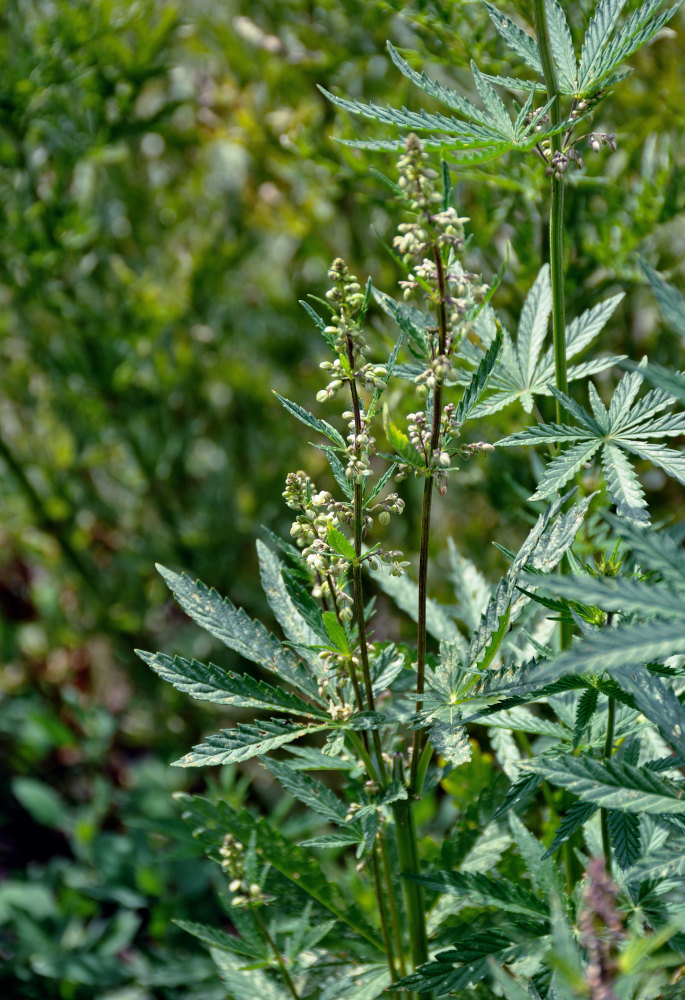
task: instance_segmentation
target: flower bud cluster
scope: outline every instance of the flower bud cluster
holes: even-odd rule
[[[221,867],[230,879],[229,890],[232,894],[232,906],[241,906],[258,905],[267,901],[260,885],[256,883],[249,883],[246,878],[245,867],[245,849],[243,844],[235,839],[232,834],[225,834],[219,853],[221,857]]]

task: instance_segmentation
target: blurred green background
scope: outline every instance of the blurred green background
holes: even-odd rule
[[[253,545],[262,525],[287,535],[289,521],[280,496],[286,472],[299,467],[324,478],[324,458],[307,447],[307,432],[287,419],[270,390],[313,407],[322,343],[297,301],[324,292],[329,260],[343,255],[357,274],[392,292],[399,275],[383,244],[394,235],[392,196],[369,167],[394,175],[393,157],[351,151],[331,138],[380,135],[377,125],[339,116],[316,89],[317,82],[348,96],[419,107],[424,101],[390,65],[384,46],[388,38],[419,66],[468,91],[470,57],[492,72],[515,70],[480,4],[413,0],[261,0],[5,0],[0,8],[0,738],[0,988],[10,997],[121,1000],[224,996],[201,949],[171,924],[172,918],[219,920],[221,903],[207,889],[215,876],[189,846],[173,846],[179,822],[172,791],[190,787],[244,801],[252,772],[187,774],[166,766],[217,719],[156,680],[132,653],[134,646],[182,650],[228,662],[172,608],[154,568],[155,560],[185,569],[264,616]],[[618,152],[588,155],[584,173],[571,176],[567,206],[569,315],[622,288],[627,292],[601,346],[683,368],[683,344],[662,322],[637,263],[636,250],[681,288],[685,281],[685,82],[682,72],[683,13],[633,60],[635,72],[600,110],[594,127],[618,133]],[[457,206],[473,221],[472,267],[490,278],[512,243],[510,265],[495,302],[511,327],[544,253],[545,184],[535,160],[511,160],[453,173]],[[520,501],[531,492],[532,471],[509,451],[469,468],[439,507],[434,552],[439,566],[446,533],[493,574],[502,562],[490,541],[520,538],[527,520]],[[677,490],[654,472],[646,483],[654,516],[683,517]],[[415,523],[408,511],[396,541],[414,552]],[[579,37],[590,6],[583,0],[568,12]],[[380,351],[393,333],[373,314]],[[248,794],[270,803],[271,786],[257,783]]]

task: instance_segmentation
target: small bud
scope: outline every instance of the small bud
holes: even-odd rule
[[[382,510],[378,515],[378,520],[381,525],[386,526],[390,523],[390,513],[386,510]]]
[[[353,617],[353,612],[351,607],[347,606],[340,609],[339,616],[342,622],[350,622]]]

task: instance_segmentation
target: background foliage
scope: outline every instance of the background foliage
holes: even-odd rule
[[[183,648],[206,657],[207,639],[187,636],[153,571],[155,560],[183,568],[260,614],[254,540],[262,524],[278,531],[288,523],[280,497],[285,473],[305,463],[313,475],[323,470],[271,396],[271,387],[294,399],[315,383],[319,341],[297,300],[323,290],[331,257],[346,256],[354,271],[388,288],[397,276],[382,243],[392,232],[385,187],[369,168],[393,171],[392,159],[347,149],[330,140],[358,129],[323,100],[316,83],[347,96],[416,107],[417,95],[388,62],[386,38],[468,92],[470,57],[504,70],[505,49],[476,3],[267,0],[261,3],[136,0],[5,0],[0,13],[0,380],[0,642],[2,649],[0,737],[3,754],[0,854],[0,976],[18,997],[127,998],[224,995],[192,939],[168,927],[171,916],[211,920],[210,873],[191,845],[174,855],[167,846],[179,813],[169,794],[188,780],[165,766],[177,747],[200,735],[204,716],[133,660],[132,647]],[[618,133],[618,152],[593,158],[570,182],[567,202],[569,306],[588,287],[599,301],[621,288],[628,292],[605,332],[607,349],[683,368],[683,341],[661,318],[635,252],[682,288],[685,255],[684,88],[680,59],[685,18],[682,11],[657,42],[638,53],[633,77],[621,84],[596,128]],[[499,313],[516,315],[538,268],[544,234],[539,168],[531,159],[500,179],[492,166],[454,172],[456,199],[481,249],[472,266],[487,278],[499,269],[510,239],[512,255],[497,301]],[[464,552],[483,551],[483,540],[521,540],[528,526],[518,507],[536,479],[518,453],[499,452],[489,464],[474,465],[440,511],[437,538],[451,532]],[[647,479],[650,509],[680,519],[676,489],[656,472]],[[246,777],[218,772],[208,780],[237,807],[245,798]],[[269,803],[274,789],[263,781],[250,792]],[[502,558],[493,547],[485,566],[502,568]],[[581,27],[587,3],[568,11]],[[409,517],[399,531],[416,538]],[[449,795],[468,797],[455,780]]]

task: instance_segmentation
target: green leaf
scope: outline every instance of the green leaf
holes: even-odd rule
[[[156,566],[179,604],[190,617],[208,632],[233,650],[304,692],[320,704],[324,703],[319,695],[316,680],[294,657],[260,622],[250,619],[242,609],[236,608],[228,598],[222,599],[214,589],[207,588],[200,580],[195,582],[186,574],[177,574],[161,566]]]
[[[545,5],[549,39],[553,57],[556,65],[559,85],[562,91],[567,94],[575,94],[576,87],[577,68],[572,37],[564,11],[558,0],[545,0]]]
[[[596,688],[588,688],[581,695],[577,705],[573,736],[573,749],[577,749],[596,709],[598,701],[598,692]]]
[[[664,321],[676,332],[685,338],[685,301],[680,291],[670,284],[643,258],[639,257],[639,263],[652,288]]]
[[[647,505],[642,488],[635,472],[623,453],[618,447],[609,443],[602,449],[602,466],[609,491],[616,508],[618,515],[640,524],[648,523],[649,517],[645,509]]]
[[[386,44],[392,61],[402,74],[417,86],[442,103],[456,110],[466,118],[474,121],[482,125],[488,125],[488,119],[481,111],[458,93],[428,78],[426,74],[415,71],[403,58],[389,41]]]
[[[294,882],[296,886],[326,908],[332,915],[352,929],[362,938],[382,953],[383,945],[377,933],[370,927],[367,916],[355,906],[347,903],[336,884],[327,881],[318,861],[313,858],[309,852],[293,844],[278,831],[271,828],[265,818],[256,818],[246,810],[236,811],[227,802],[222,801],[216,805],[201,797],[177,793],[176,797],[187,809],[195,827],[201,825],[208,826],[212,832],[218,849],[226,832],[230,832],[240,843],[249,844],[254,836],[255,849],[260,859]]]
[[[404,303],[399,303],[383,292],[374,288],[373,293],[376,301],[386,314],[393,318],[402,332],[414,345],[421,356],[426,356],[428,349],[427,328],[430,324],[430,319],[415,308],[411,307]]]
[[[348,808],[344,802],[322,782],[314,779],[298,770],[294,770],[290,763],[269,759],[264,761],[264,766],[271,772],[282,787],[299,801],[306,805],[314,812],[333,824],[340,826],[345,825]],[[352,825],[351,834],[357,834],[354,842],[358,842],[361,838],[361,831],[356,831],[356,826]]]
[[[652,674],[642,666],[636,664],[632,666],[620,666],[613,671],[613,675],[623,689],[633,696],[639,709],[650,721],[656,725],[665,741],[681,756],[685,756],[685,709],[673,690],[660,678]]]
[[[640,831],[640,817],[632,812],[613,810],[608,812],[607,823],[612,851],[621,868],[625,871],[638,861],[642,853]]]
[[[622,28],[618,31],[611,44],[605,51],[599,65],[595,70],[595,79],[609,85],[605,79],[612,71],[617,66],[653,37],[676,12],[682,4],[681,0],[657,16],[653,16],[662,4],[664,0],[648,0],[643,6],[634,12]]]
[[[550,857],[578,830],[587,822],[596,811],[598,807],[595,803],[580,800],[573,803],[557,828],[553,841],[543,855],[543,859]],[[536,776],[542,781],[542,775]]]
[[[233,934],[229,934],[217,928],[186,920],[174,919],[173,921],[178,927],[202,941],[203,943],[253,959],[262,959],[264,951],[250,947],[244,937]]]
[[[483,5],[486,9],[495,28],[503,39],[523,60],[527,65],[540,75],[543,73],[537,44],[535,39],[524,31],[517,25],[498,8],[486,0],[482,0]]]
[[[270,607],[288,639],[295,643],[312,646],[321,635],[320,621],[317,629],[313,628],[311,622],[302,615],[291,598],[283,578],[283,566],[273,551],[258,539],[257,544],[261,584]]]
[[[275,749],[304,736],[330,729],[330,723],[317,724],[304,726],[288,725],[282,722],[264,720],[254,724],[239,724],[234,728],[221,730],[220,733],[208,737],[201,743],[196,745],[185,756],[174,762],[173,766],[185,767],[204,766],[212,766],[243,762],[257,756],[262,756]]]
[[[211,948],[210,953],[219,973],[220,978],[227,989],[232,1000],[254,1000],[258,998],[262,1000],[291,1000],[291,995],[282,987],[260,970],[246,966],[245,960],[239,961],[227,951],[216,948]]]
[[[528,385],[532,379],[547,331],[549,315],[552,307],[552,296],[548,265],[546,264],[541,269],[531,289],[525,299],[519,322],[517,338],[517,356],[521,371]]]
[[[310,629],[320,641],[327,642],[328,636],[323,622],[321,609],[309,590],[301,584],[289,570],[283,569],[283,580],[286,591],[292,602],[297,612],[302,618]]]
[[[327,533],[327,543],[335,552],[351,562],[355,561],[356,555],[354,545],[342,532],[333,526],[329,526]]]
[[[337,650],[346,655],[350,655],[350,647],[344,627],[338,621],[335,612],[329,611],[323,613],[323,621],[329,638]]]
[[[490,587],[482,574],[472,562],[460,554],[452,538],[448,536],[447,540],[450,571],[448,577],[453,586],[457,603],[455,617],[465,622],[471,632],[477,628],[490,596]]]
[[[486,391],[489,380],[499,361],[502,353],[502,337],[499,331],[467,385],[455,411],[455,421],[461,425],[468,420],[469,416],[482,395]]]
[[[578,94],[592,94],[597,87],[598,68],[601,64],[600,60],[607,45],[614,27],[626,0],[599,0],[594,15],[591,20],[582,45],[578,70]]]
[[[325,453],[337,484],[342,491],[347,500],[352,500],[354,495],[354,489],[353,485],[347,477],[345,473],[345,468],[332,447],[319,445],[318,448]]]
[[[211,663],[206,664],[194,659],[188,660],[182,657],[136,650],[136,654],[156,673],[178,690],[188,694],[195,699],[244,708],[256,708],[264,710],[277,710],[304,717],[326,719],[329,714],[318,706],[305,701],[281,687],[274,687],[247,674],[241,675],[221,668]]]
[[[542,777],[534,773],[524,773],[518,777],[510,786],[503,800],[494,812],[492,816],[493,821],[498,819],[505,815],[508,811],[523,802],[525,802],[534,795],[542,782]]]
[[[475,62],[471,60],[471,70],[478,92],[485,106],[502,137],[511,141],[515,139],[513,123],[505,105],[493,86],[481,73]]]
[[[68,806],[57,791],[44,782],[34,778],[17,776],[11,780],[11,792],[35,822],[42,826],[53,829],[62,830],[69,825],[70,818]]]
[[[335,349],[335,338],[330,334],[326,332],[326,323],[318,313],[313,309],[311,305],[304,300],[299,300],[299,303],[311,318],[319,331],[324,338],[331,349]]]
[[[535,492],[531,497],[531,501],[548,498],[559,492],[593,456],[601,446],[601,440],[591,440],[590,442],[584,441],[572,446],[548,464]]]
[[[441,716],[435,719],[428,727],[428,737],[437,754],[445,758],[446,762],[456,767],[471,760],[472,753],[470,741],[465,727],[457,722],[458,713],[455,709],[454,714],[455,718],[453,722],[445,719]]]
[[[412,881],[418,882],[430,889],[462,899],[475,906],[494,907],[499,911],[520,914],[540,920],[545,920],[545,903],[535,894],[520,884],[478,873],[448,872],[443,871],[424,875],[406,876]]]
[[[522,763],[522,767],[541,773],[549,781],[566,789],[585,801],[593,803],[607,809],[618,809],[639,813],[643,812],[659,815],[685,814],[685,798],[681,798],[682,790],[654,774],[646,768],[640,768],[613,760],[600,761],[591,757],[565,755],[547,758],[539,757]]]
[[[322,434],[330,440],[339,448],[345,450],[346,444],[342,436],[334,427],[324,420],[321,420],[299,405],[287,399],[274,390],[272,390],[274,394],[284,408],[299,420],[306,425]]]
[[[404,463],[415,469],[426,470],[426,461],[425,457],[421,455],[411,443],[407,435],[402,431],[390,420],[387,407],[384,410],[384,427],[386,435],[390,445],[398,457]]]
[[[570,674],[611,672],[621,667],[638,665],[655,660],[659,661],[677,654],[685,654],[685,621],[654,620],[648,623],[622,624],[612,629],[605,629],[578,643],[552,660],[540,662],[526,672],[526,683],[542,686]]]

